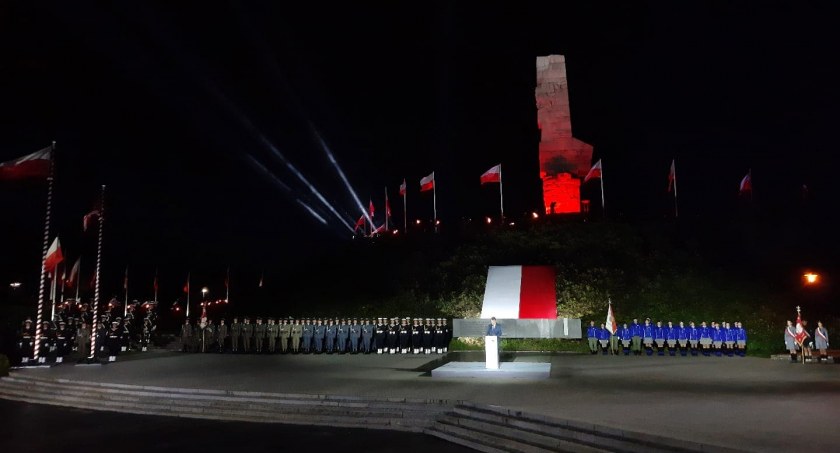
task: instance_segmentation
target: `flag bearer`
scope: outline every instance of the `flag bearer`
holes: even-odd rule
[[[598,329],[595,324],[595,321],[590,321],[590,325],[587,329],[587,336],[589,348],[592,355],[597,354],[598,350]]]

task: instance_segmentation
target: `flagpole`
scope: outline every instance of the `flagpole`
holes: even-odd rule
[[[57,277],[58,263],[54,267],[51,296],[51,316],[50,321],[55,321],[55,314],[56,304],[55,304],[57,297],[57,285],[58,275]]]
[[[39,353],[43,311],[46,273],[45,263],[49,247],[50,220],[55,168],[55,162],[54,158],[56,142],[52,141],[50,156],[50,167],[48,179],[48,184],[43,246],[39,288],[39,292],[33,353],[33,360],[37,362]]]
[[[79,268],[77,273],[76,280],[74,283],[76,286],[76,292],[75,299],[77,304],[79,304],[80,303],[79,298],[80,276],[81,278],[81,260],[79,257]]]
[[[158,269],[156,268],[155,278],[154,285],[154,302],[157,303],[158,301]]]
[[[606,212],[605,204],[604,187],[604,178],[603,163],[601,163],[601,171],[600,184],[601,188],[602,208],[602,213],[605,219],[607,217]]]
[[[228,303],[229,301],[229,295],[230,275],[230,267],[229,265],[227,269],[226,288],[226,293],[225,302]]]
[[[103,242],[103,238],[105,214],[105,193],[106,185],[101,185],[101,194],[99,216],[99,225],[97,249],[97,255],[95,273],[95,285],[93,311],[93,324],[91,327],[91,347],[89,359],[96,359],[96,345],[97,331],[99,322],[98,317],[98,306],[100,298],[100,278]]]
[[[186,312],[185,314],[186,318],[189,318],[190,298],[190,273],[188,272],[187,290],[186,303]]]
[[[407,195],[407,185],[404,177],[403,186],[404,184],[405,188],[403,191],[404,207],[404,233],[407,234]]]
[[[671,160],[674,166],[673,182],[674,194],[675,216],[675,218],[678,217],[678,204],[677,197],[678,199],[677,188],[677,181],[675,165],[675,160]]]
[[[124,279],[125,300],[124,307],[124,315],[123,319],[127,318],[127,307],[129,302],[128,293],[128,265],[126,268],[126,273]]]
[[[385,188],[385,231],[387,232],[389,231],[388,222],[389,212],[388,214],[389,206],[389,202],[388,198],[387,185]]]
[[[433,223],[434,231],[437,232],[437,224],[436,203],[436,187],[435,172],[432,173],[433,189],[433,210],[434,218]]]
[[[502,167],[500,163],[499,165],[499,177],[500,199],[500,213],[502,222],[504,222],[503,198],[502,174]]]

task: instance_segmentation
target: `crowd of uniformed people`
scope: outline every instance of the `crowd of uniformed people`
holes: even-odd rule
[[[186,352],[218,352],[270,354],[279,353],[308,354],[356,353],[371,354],[436,354],[446,353],[453,334],[444,318],[340,318],[268,318],[264,318],[235,317],[229,325],[224,318],[215,323],[210,319],[202,318],[194,325],[188,317],[180,329],[182,350]]]
[[[618,326],[613,334],[603,323],[598,326],[592,320],[587,330],[587,339],[591,354],[634,355],[663,355],[699,356],[738,356],[742,357],[746,356],[747,333],[740,322],[701,322],[699,326],[692,321],[687,325],[682,321],[676,324],[670,321],[664,324],[658,320],[654,325],[648,317],[642,324],[635,318],[631,324],[624,323]]]
[[[91,328],[93,324],[93,316],[87,305],[79,305],[78,313],[71,311],[68,303],[56,312],[52,320],[43,322],[41,326],[41,340],[38,349],[38,359],[34,362],[36,326],[30,317],[24,321],[18,334],[17,349],[23,365],[61,363],[72,354],[77,358],[86,358],[90,356]],[[156,330],[157,315],[147,302],[144,317],[140,318],[134,306],[130,305],[125,316],[116,316],[108,310],[100,316],[95,327],[96,355],[100,357],[107,357],[109,361],[115,361],[120,352],[132,350],[146,351]]]

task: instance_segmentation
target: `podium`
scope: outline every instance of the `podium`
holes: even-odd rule
[[[485,336],[486,369],[499,370],[499,361],[498,338],[497,336]]]

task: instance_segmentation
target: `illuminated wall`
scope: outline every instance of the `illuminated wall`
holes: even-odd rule
[[[580,213],[580,182],[592,165],[592,146],[572,136],[568,89],[564,55],[551,55],[537,58],[537,83],[535,93],[538,112],[538,124],[541,134],[541,140],[539,145],[540,173],[543,184],[543,193],[545,212],[549,215],[554,202],[554,213]]]

